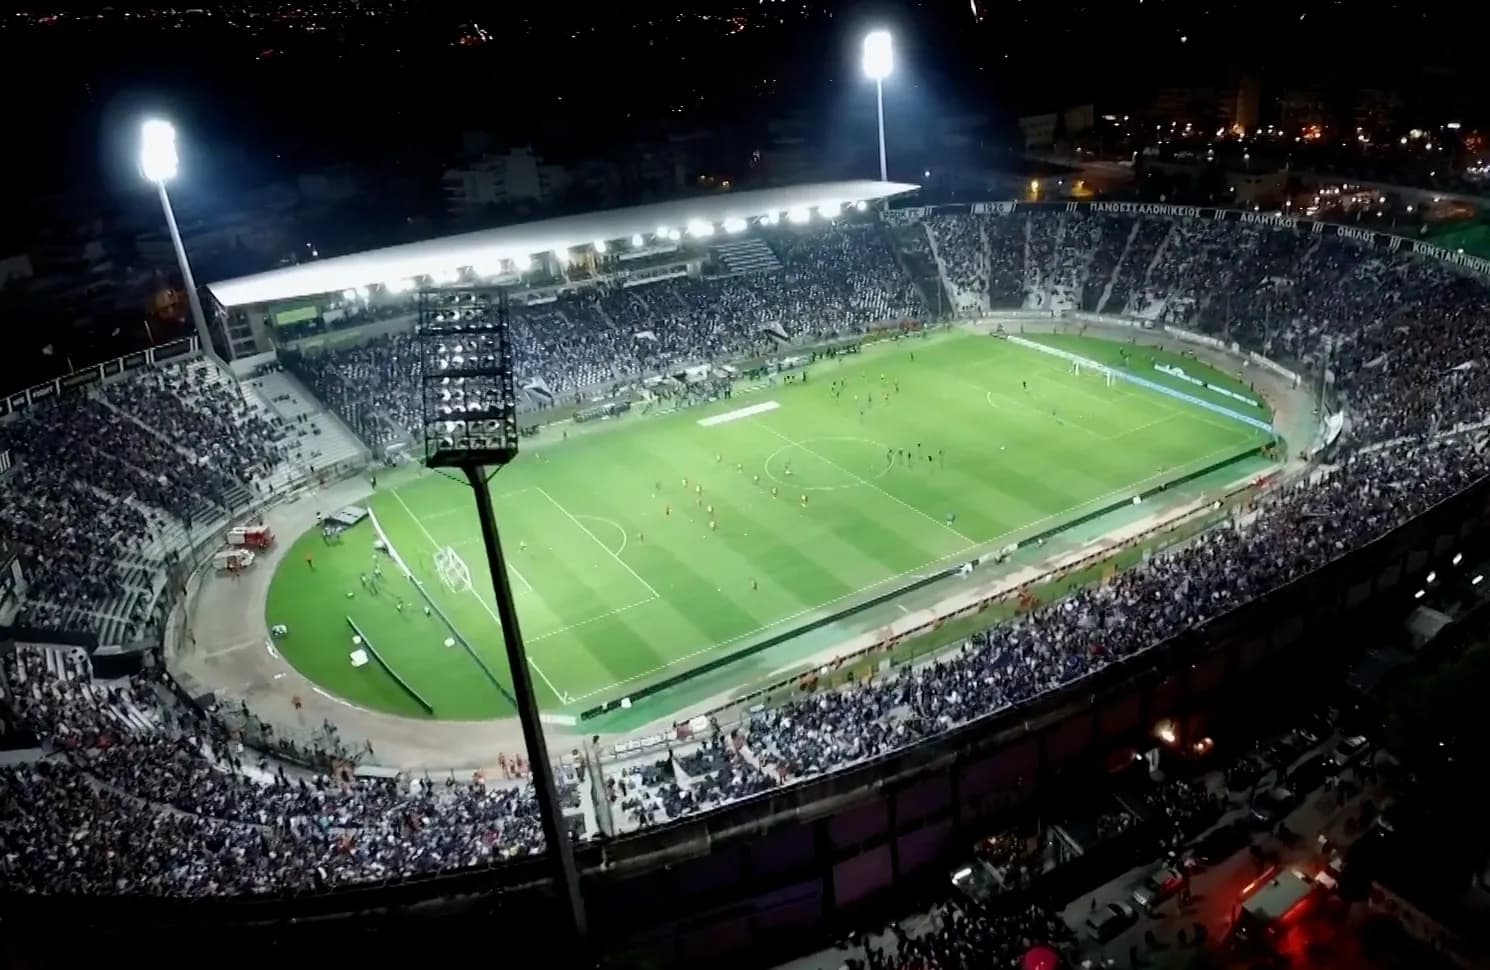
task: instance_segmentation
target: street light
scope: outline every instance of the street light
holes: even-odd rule
[[[166,183],[177,175],[179,167],[175,129],[169,122],[151,118],[142,124],[141,133],[140,172],[145,178],[156,185],[186,292],[201,351],[209,357],[215,356],[199,297],[166,189]]]
[[[883,80],[889,76],[893,69],[893,46],[891,34],[884,30],[875,30],[864,36],[862,64],[865,75],[876,82],[880,175],[881,181],[888,181],[886,159],[883,101]]]

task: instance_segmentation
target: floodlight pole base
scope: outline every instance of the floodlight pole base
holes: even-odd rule
[[[563,820],[534,692],[534,687],[499,538],[484,465],[461,465],[475,496],[481,532],[489,567],[516,701],[539,805],[543,831],[553,867],[555,888],[566,897],[574,937],[561,962],[563,966],[582,966],[588,952],[588,927],[571,840]]]

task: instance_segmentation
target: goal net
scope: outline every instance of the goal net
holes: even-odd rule
[[[1115,374],[1110,368],[1103,366],[1085,365],[1074,360],[1070,366],[1069,374],[1079,377],[1085,376],[1100,378],[1106,387],[1115,386],[1116,382]]]
[[[435,571],[441,582],[452,592],[463,592],[472,589],[469,567],[452,546],[448,546],[436,551],[434,558]]]

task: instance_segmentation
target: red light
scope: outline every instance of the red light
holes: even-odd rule
[[[1277,865],[1270,865],[1264,872],[1245,886],[1239,895],[1239,900],[1244,900],[1262,886],[1267,884],[1276,874],[1278,870]]]

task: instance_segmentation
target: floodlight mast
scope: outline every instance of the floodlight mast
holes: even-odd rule
[[[155,184],[166,220],[188,301],[190,311],[202,353],[210,358],[216,357],[196,286],[166,188],[166,182],[175,177],[179,169],[175,129],[169,122],[151,118],[142,124],[141,133],[140,172],[147,180]]]
[[[534,687],[490,497],[488,477],[517,457],[519,437],[512,348],[506,296],[498,287],[425,289],[419,293],[415,335],[420,354],[425,462],[431,468],[461,468],[473,490],[512,682],[557,892],[564,894],[573,933],[573,948],[565,965],[579,965],[588,949],[587,923],[570,836],[563,819],[534,692]]]
[[[893,72],[893,45],[892,36],[887,30],[875,30],[864,36],[862,66],[866,75],[876,82],[879,160],[881,181],[888,181],[887,171],[883,101],[883,81]]]

